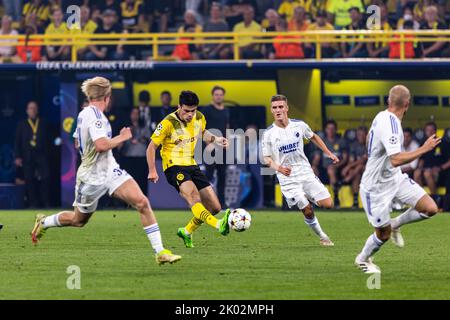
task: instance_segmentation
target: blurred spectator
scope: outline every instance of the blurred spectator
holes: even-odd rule
[[[121,0],[100,0],[95,4],[93,4],[92,8],[93,10],[92,15],[92,19],[97,21],[96,22],[96,23],[101,24],[102,21],[101,18],[102,13],[109,9],[115,11],[116,15],[115,15],[118,19],[118,17],[122,17],[122,11]],[[160,0],[156,1],[159,2]],[[152,2],[154,1],[149,1]],[[114,21],[117,22],[119,21]]]
[[[328,5],[331,0],[314,0],[308,3],[310,3],[309,9],[308,6],[305,6],[306,11],[309,13],[311,21],[312,20],[317,16],[319,12],[325,12],[326,14],[326,10],[328,6]]]
[[[361,0],[329,0],[327,11],[329,12],[329,21],[335,25],[335,29],[339,30],[344,28],[353,23],[350,14],[350,9],[355,7],[358,8],[360,13],[365,11]]]
[[[436,4],[434,0],[419,0],[414,2],[416,2],[416,3],[413,9],[413,11],[415,19],[422,23],[423,21],[424,23],[426,19],[425,16],[425,12],[427,7],[430,6],[436,5]]]
[[[273,42],[272,49],[269,55],[269,59],[304,59],[304,54],[302,44],[298,42],[285,42],[281,43]],[[276,32],[287,32],[287,22],[281,18],[277,23],[276,28]],[[283,35],[279,35],[274,38],[274,40],[289,39],[293,39],[298,40],[301,38],[297,36]]]
[[[23,14],[24,24],[28,24],[30,23],[29,19],[32,14],[36,16],[37,27],[41,28],[45,27],[48,23],[50,18],[50,8],[47,2],[43,0],[32,0],[23,6],[22,16]]]
[[[23,168],[26,189],[27,205],[32,208],[44,207],[48,207],[49,203],[49,193],[48,184],[49,180],[48,155],[48,137],[48,131],[47,122],[39,116],[38,105],[35,101],[30,101],[27,105],[26,113],[28,118],[18,123],[15,140],[15,163],[18,168]]]
[[[48,60],[69,60],[70,54],[70,48],[61,44],[65,42],[65,40],[50,39],[45,41],[47,46],[45,48],[46,52],[46,56]],[[66,24],[63,20],[64,15],[60,8],[53,9],[52,18],[52,23],[49,24],[45,31],[45,35],[65,35],[69,32]]]
[[[125,59],[125,53],[123,49],[123,44],[119,43],[118,45],[89,45],[89,51],[85,55],[85,60],[118,60]],[[114,22],[116,19],[116,14],[114,10],[108,9],[102,14],[102,25],[95,30],[94,34],[117,34],[122,33],[122,29],[119,24]]]
[[[151,96],[149,92],[145,90],[143,90],[139,92],[139,100],[137,108],[138,112],[139,124],[142,127],[146,127],[151,128],[153,127],[152,122],[151,114],[151,110],[150,106]]]
[[[410,5],[405,5],[403,8],[403,13],[402,17],[399,18],[397,22],[397,30],[403,30],[404,28],[404,23],[408,21],[412,21],[412,29],[416,30],[420,29],[420,24],[414,17],[413,10]]]
[[[404,43],[405,58],[413,58],[418,56],[417,50],[418,52],[417,43],[413,41],[409,41]],[[400,42],[390,42],[389,47],[389,58],[393,59],[395,58],[399,59],[401,55],[401,46]],[[413,21],[409,20],[404,22],[403,27],[404,30],[412,30],[413,28]],[[408,38],[414,38],[414,35],[406,35],[403,37]],[[400,36],[394,34],[394,38],[400,38]]]
[[[340,161],[338,164],[333,164],[330,158],[322,153],[321,156],[321,164],[322,168],[326,170],[327,177],[330,184],[334,192],[335,198],[335,204],[337,208],[340,204],[339,203],[338,195],[341,169],[346,166],[349,158],[348,150],[346,141],[337,135],[337,123],[333,120],[327,120],[325,127],[325,135],[324,142],[328,148],[330,150],[337,156],[339,157]]]
[[[411,152],[414,151],[419,148],[419,144],[413,139],[413,132],[411,128],[404,128],[403,131],[404,138],[403,147],[403,151],[407,152]],[[402,165],[401,168],[402,172],[407,174],[412,177],[413,175],[414,170],[416,169],[418,165],[419,159],[415,159],[415,160],[409,163]]]
[[[199,50],[202,46],[198,44],[190,44],[186,43],[184,44],[177,44],[172,54],[172,56],[182,60],[195,60],[199,59]],[[202,26],[198,24],[195,15],[193,11],[186,11],[184,15],[184,23],[178,28],[178,33],[202,33]],[[179,40],[191,40],[197,38],[184,37],[180,37]]]
[[[131,33],[138,31],[139,27],[139,13],[142,12],[141,5],[141,0],[124,0],[121,4],[121,9],[120,22],[124,30],[126,30]]]
[[[146,161],[146,151],[150,138],[151,133],[149,127],[140,125],[139,120],[139,111],[137,108],[133,108],[130,113],[130,127],[132,134],[132,139],[125,141],[120,147],[121,158],[123,167],[127,172],[133,176],[144,194],[147,194],[147,177],[148,175]]]
[[[365,43],[358,41],[358,36],[355,37],[351,36],[347,36],[348,41],[345,43],[341,43],[341,53],[342,57],[347,58],[356,58],[367,57],[368,55]],[[352,7],[349,11],[351,19],[351,24],[344,28],[346,30],[365,30],[365,24],[362,18],[361,10],[357,7]]]
[[[168,24],[169,16],[171,12],[171,0],[161,0],[155,1],[149,0],[145,0],[141,8],[141,11],[139,17],[139,22],[141,29],[146,32],[150,32],[155,31],[153,27],[157,17],[159,19],[159,26],[158,31],[163,33],[167,32],[168,28]]]
[[[328,31],[334,30],[334,26],[327,22],[327,15],[325,11],[317,11],[316,22],[309,25],[308,30],[312,31],[323,30],[330,30]],[[337,49],[338,47],[336,43],[321,42],[321,52],[323,58],[330,58],[334,57],[337,53]],[[312,43],[305,43],[305,55],[308,57],[313,57],[313,49],[317,50]],[[332,40],[334,37],[331,36],[329,37],[322,36],[322,40]]]
[[[10,16],[6,15],[5,14],[2,18],[1,22],[0,35],[16,35],[18,34],[17,30],[13,29],[12,26],[12,20]],[[15,46],[13,45],[9,46],[5,45],[1,45],[3,46],[0,46],[0,62],[6,61],[7,60],[14,56],[15,52]],[[10,40],[5,39],[2,39],[2,42],[15,42],[14,38]]]
[[[430,6],[425,8],[424,17],[425,21],[421,25],[420,30],[443,30],[448,28],[444,23],[438,21],[438,12],[436,6]],[[444,42],[421,42],[422,50],[422,57],[441,57],[441,51],[447,43]]]
[[[429,152],[423,155],[419,160],[418,166],[414,173],[414,180],[422,186],[427,185],[430,191],[431,197],[436,197],[437,189],[437,185],[441,168],[442,161],[441,146],[437,146],[436,148]],[[435,135],[437,130],[436,124],[434,122],[430,122],[425,125],[424,130],[425,135],[426,139],[433,135]]]
[[[342,174],[343,182],[351,185],[353,193],[353,207],[356,208],[358,207],[358,202],[359,186],[360,182],[367,160],[366,142],[367,132],[367,127],[359,127],[356,132],[356,141],[351,144],[349,150],[349,159],[348,163],[342,170]]]
[[[91,14],[89,6],[80,6],[80,25],[74,23],[72,26],[68,26],[70,34],[93,34],[97,29],[97,25],[91,18]],[[75,45],[75,49],[79,58],[83,58],[86,53],[89,52],[89,47],[85,45]]]
[[[216,85],[212,90],[212,103],[201,110],[206,119],[206,129],[214,131],[211,132],[217,136],[223,135],[222,136],[226,137],[226,129],[230,127],[230,117],[229,110],[224,106],[225,88]],[[226,204],[224,202],[226,171],[227,167],[226,162],[226,154],[222,148],[218,148],[213,144],[209,144],[205,147],[217,162],[218,163],[208,164],[206,166],[206,174],[209,180],[212,181],[216,170],[217,177],[217,195],[222,206]]]
[[[244,17],[244,13],[251,8],[255,11],[257,7],[257,4],[255,0],[228,0],[224,8],[224,13],[227,22],[230,28],[234,28],[235,25],[243,21]]]
[[[161,122],[165,117],[176,110],[177,109],[172,106],[172,97],[170,92],[168,91],[162,91],[160,97],[161,104],[162,108],[158,110],[159,112],[153,118],[154,122],[157,123]]]
[[[204,32],[226,32],[230,31],[229,27],[224,19],[222,9],[219,3],[212,3],[210,10],[210,17],[208,21],[204,24],[203,29]],[[208,44],[203,45],[202,56],[203,59],[227,59],[231,57],[231,49],[229,45],[223,44]],[[217,37],[212,39],[218,39]]]
[[[42,44],[43,44],[42,40],[30,40],[30,36],[37,33],[36,26],[32,25],[27,25],[25,28],[25,38],[23,41],[22,39],[18,41],[19,44],[16,48],[17,52],[17,56],[19,57],[21,61],[26,63],[29,62],[36,62],[41,61],[42,57]]]
[[[19,22],[22,16],[22,5],[23,1],[21,0],[3,0],[2,2],[5,10],[5,14],[11,18],[13,22]]]
[[[384,41],[380,41],[372,43],[371,42],[367,43],[367,49],[369,57],[374,58],[387,58],[389,54],[390,47],[388,42]],[[381,28],[376,30],[388,31],[394,30],[393,29],[388,20],[388,10],[386,5],[382,4],[379,6],[380,10],[380,18]]]
[[[292,19],[287,20],[289,21],[288,30],[291,31],[304,31],[308,29],[309,25],[308,20],[307,22],[306,12],[304,8],[302,7],[296,7],[294,11],[294,14],[292,18]]]
[[[276,10],[272,9],[268,9],[265,13],[265,18],[262,22],[261,24],[263,31],[270,32],[271,32],[275,31],[277,22],[278,22],[280,18]]]
[[[240,57],[244,59],[253,59],[262,58],[262,54],[260,50],[260,45],[253,43],[254,37],[249,36],[239,37],[239,45]],[[261,27],[254,19],[255,13],[253,7],[248,7],[244,13],[244,21],[235,25],[233,31],[237,33],[250,32],[261,32]]]
[[[301,5],[300,1],[296,0],[283,0],[278,9],[278,14],[279,12],[280,16],[289,21],[294,18],[294,10]]]

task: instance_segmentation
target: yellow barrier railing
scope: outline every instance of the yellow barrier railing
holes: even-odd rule
[[[158,59],[159,46],[164,45],[191,44],[227,44],[233,46],[234,60],[240,60],[239,45],[243,40],[247,42],[251,37],[251,43],[258,44],[287,43],[309,43],[317,45],[315,53],[318,60],[322,58],[320,45],[324,43],[343,43],[352,42],[375,43],[383,43],[400,42],[400,59],[405,60],[405,43],[432,42],[450,42],[450,30],[425,30],[383,31],[379,30],[341,31],[333,30],[329,31],[322,30],[318,31],[288,32],[256,32],[236,33],[232,32],[214,33],[167,33],[105,34],[76,34],[54,35],[30,35],[28,46],[44,46],[48,45],[61,46],[71,46],[71,58],[74,63],[77,59],[77,50],[80,46],[97,45],[139,45],[152,48],[153,54],[153,59]],[[0,35],[0,46],[15,46],[24,45],[25,35]]]

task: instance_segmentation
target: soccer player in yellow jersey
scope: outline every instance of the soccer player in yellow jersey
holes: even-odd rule
[[[157,148],[161,145],[162,166],[167,180],[179,193],[181,197],[185,199],[191,209],[194,216],[185,227],[178,229],[178,236],[183,239],[186,248],[193,248],[192,237],[193,232],[204,222],[216,229],[223,235],[229,234],[228,217],[231,209],[227,209],[223,218],[219,220],[213,216],[221,211],[221,205],[214,191],[207,178],[200,169],[194,159],[194,149],[198,140],[202,139],[207,143],[214,143],[224,148],[228,147],[228,139],[216,136],[205,130],[206,122],[204,115],[197,110],[199,99],[193,91],[182,91],[180,95],[178,109],[164,118],[158,125],[151,138],[151,142],[147,150],[147,159],[149,170],[148,180],[156,183],[159,179],[155,165],[155,155]]]

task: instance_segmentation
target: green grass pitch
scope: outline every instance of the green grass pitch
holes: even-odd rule
[[[84,229],[69,228],[48,230],[40,245],[35,248],[31,243],[29,235],[35,214],[30,211],[0,211],[0,222],[6,226],[0,232],[0,299],[294,299],[450,299],[450,215],[442,213],[429,221],[406,226],[402,229],[406,244],[405,249],[398,249],[390,241],[376,256],[375,262],[382,268],[381,289],[368,289],[366,284],[368,277],[353,266],[354,257],[372,231],[363,212],[317,212],[322,226],[336,244],[334,248],[323,248],[297,212],[286,213],[263,211],[252,212],[252,227],[244,233],[231,232],[226,238],[205,225],[195,235],[195,249],[186,249],[175,234],[178,227],[184,225],[191,216],[189,212],[156,211],[165,246],[183,256],[182,262],[172,265],[157,266],[150,245],[141,227],[137,213],[133,211],[98,211]],[[79,266],[81,271],[81,290],[70,290],[66,288],[67,268],[72,265]]]

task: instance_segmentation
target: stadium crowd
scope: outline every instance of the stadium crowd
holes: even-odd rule
[[[321,30],[366,30],[367,7],[374,4],[380,6],[381,30],[447,30],[449,25],[450,2],[443,0],[216,0],[71,0],[2,0],[0,10],[1,22],[0,35],[23,34],[29,36],[35,34],[100,34],[157,32],[190,33],[213,32],[258,32]],[[15,46],[0,45],[0,62],[26,62],[68,60],[70,56],[70,47],[58,40],[32,41],[27,38]],[[326,58],[350,58],[355,57],[400,58],[400,43],[381,41],[366,44],[348,36],[348,43],[321,43],[322,56]],[[314,44],[301,42],[266,44],[255,44],[252,37],[244,37],[239,41],[239,50],[242,58],[291,59],[314,58],[316,49]],[[76,46],[78,60],[148,59],[151,49],[144,46],[127,45],[126,41],[116,45],[100,45]],[[164,47],[162,54],[177,60],[210,59],[233,59],[233,51],[229,44],[179,44]],[[450,57],[450,48],[448,42],[419,42],[411,41],[405,43],[405,54],[406,58],[437,57]],[[66,23],[69,16],[66,10],[71,5],[78,5],[80,9],[80,21],[70,26]]]

